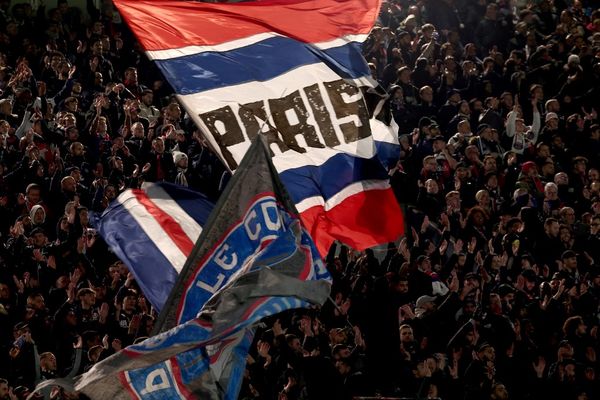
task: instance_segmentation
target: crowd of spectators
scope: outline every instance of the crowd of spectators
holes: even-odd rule
[[[401,153],[389,177],[399,202],[405,206],[406,236],[386,250],[355,251],[335,245],[326,260],[333,277],[332,297],[322,308],[282,314],[263,321],[250,351],[240,399],[345,399],[356,395],[422,399],[600,399],[598,348],[600,317],[600,127],[596,110],[600,110],[600,14],[592,1],[387,0],[363,49],[374,76],[390,94],[389,115],[397,124]],[[124,264],[111,253],[91,225],[89,212],[100,212],[123,191],[147,181],[169,181],[188,186],[216,200],[228,174],[177,103],[169,86],[145,56],[109,1],[87,1],[85,12],[61,0],[50,10],[42,2],[13,4],[0,1],[0,400],[22,400],[43,379],[81,374],[98,361],[151,333],[156,316]],[[68,400],[79,396],[56,388],[40,393],[39,397]]]

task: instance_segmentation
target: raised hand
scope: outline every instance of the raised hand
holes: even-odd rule
[[[533,368],[538,378],[543,378],[544,373],[546,365],[546,361],[544,357],[541,356],[537,358],[537,360],[532,363]]]

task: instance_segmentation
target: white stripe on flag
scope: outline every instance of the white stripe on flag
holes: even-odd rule
[[[266,32],[235,40],[219,44],[202,46],[198,45],[181,47],[174,49],[147,51],[146,53],[151,60],[163,60],[193,55],[208,52],[224,52],[252,45],[267,39],[275,37],[282,37],[284,36],[273,32]],[[355,35],[347,35],[339,38],[324,42],[314,43],[311,45],[323,50],[341,46],[350,42],[362,42],[369,36],[365,34],[357,34]]]
[[[187,257],[169,237],[161,226],[151,215],[142,204],[139,203],[134,194],[130,191],[126,191],[116,199],[131,215],[156,246],[170,262],[179,274],[186,261]]]
[[[365,180],[363,181],[355,182],[337,193],[326,202],[322,196],[316,196],[305,199],[296,204],[297,211],[301,213],[315,206],[323,206],[325,211],[329,211],[351,196],[363,192],[374,190],[384,190],[390,188],[388,181],[376,180]]]
[[[186,95],[178,95],[179,99],[194,107],[195,114],[218,109],[228,104],[243,104],[268,99],[278,99],[290,94],[295,91],[318,82],[333,82],[342,79],[338,74],[323,63],[303,65],[267,81],[251,81],[236,85],[227,86]],[[374,88],[374,83],[370,77],[363,77],[358,79],[345,79],[346,82],[352,83],[358,87],[365,86]]]
[[[324,64],[318,63],[297,68],[268,81],[262,82],[255,81],[206,91],[193,94],[177,96],[180,102],[192,117],[195,123],[202,128],[204,132],[209,132],[199,115],[229,105],[238,120],[238,124],[243,127],[238,115],[239,105],[269,99],[278,99],[298,90],[304,102],[308,104],[308,100],[302,89],[317,82],[329,82],[341,80],[339,76]],[[374,154],[373,139],[369,137],[360,142],[347,143],[336,147],[337,150],[365,158],[371,158]],[[239,164],[251,143],[246,132],[246,141],[230,146],[229,150]],[[341,123],[358,122],[358,118],[354,116],[347,116],[336,121],[334,128],[340,143],[344,143],[343,135],[339,127]],[[358,86],[372,86],[373,82],[369,76],[351,81]],[[330,100],[324,94],[323,101],[329,115],[336,116],[335,110]],[[205,135],[222,158],[218,145],[211,134]],[[293,163],[284,168],[292,168],[306,165],[307,160],[300,158],[297,164]],[[318,130],[318,126],[311,111],[307,122]],[[270,116],[271,112],[266,101],[265,106],[266,114]],[[276,146],[272,145],[272,149],[277,156],[279,151]],[[323,93],[326,93],[323,84],[319,83]],[[304,139],[298,136],[297,140],[301,141]],[[277,165],[276,156],[273,162]],[[283,172],[278,165],[278,171]],[[258,125],[263,125],[261,120]],[[316,149],[310,149],[311,153]],[[265,130],[269,128],[265,125]]]
[[[187,212],[180,207],[178,203],[174,200],[158,185],[143,185],[142,189],[143,189],[154,204],[172,217],[181,227],[192,243],[195,243],[200,235],[202,228]]]

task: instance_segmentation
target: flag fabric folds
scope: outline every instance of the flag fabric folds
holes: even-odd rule
[[[92,398],[135,399],[192,398],[207,399],[236,399],[239,391],[247,353],[253,337],[253,325],[263,318],[286,310],[323,304],[329,294],[331,280],[314,243],[300,222],[298,214],[284,189],[272,164],[264,138],[259,137],[249,150],[206,223],[184,266],[157,322],[160,333],[140,343],[132,345],[97,364],[74,381],[54,380],[44,382],[37,388],[58,384],[80,391]]]
[[[259,132],[267,138],[274,163],[304,222],[323,256],[335,239],[360,249],[397,239],[403,228],[401,212],[389,185],[385,167],[378,156],[377,148],[400,155],[396,132],[384,123],[369,116],[362,91],[377,87],[360,49],[377,17],[381,0],[274,0],[218,4],[170,0],[114,0],[117,8],[178,95],[178,99],[204,133],[213,148],[232,171],[236,170],[240,161]]]
[[[147,183],[140,189],[131,189],[124,192],[100,215],[94,213],[91,218],[94,226],[112,250],[134,275],[143,292],[153,306],[160,311],[165,303],[174,284],[215,205],[203,195],[181,186],[167,183]]]

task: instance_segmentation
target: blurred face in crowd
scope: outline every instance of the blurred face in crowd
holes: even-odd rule
[[[10,129],[10,126],[8,122],[4,120],[1,120],[0,123],[0,135],[7,135]]]
[[[8,400],[9,387],[7,383],[3,381],[1,381],[0,384],[0,398],[3,399],[7,398]]]
[[[83,145],[79,142],[76,142],[71,145],[70,150],[73,155],[78,157],[83,155],[83,151],[84,151]]]
[[[40,189],[33,187],[28,191],[26,196],[29,203],[33,204],[37,204],[41,199],[41,194]]]
[[[513,100],[512,94],[508,93],[507,93],[503,95],[501,99],[503,106],[507,109],[512,109],[513,105],[514,105]]]
[[[181,110],[178,104],[174,103],[172,103],[167,107],[166,112],[166,117],[171,121],[176,121],[180,119],[181,115]]]
[[[466,116],[470,115],[470,110],[469,103],[466,101],[461,101],[459,104],[459,113]]]
[[[560,110],[560,103],[555,99],[551,99],[546,102],[546,111],[549,112],[553,112],[558,114]]]
[[[465,154],[468,160],[475,162],[479,161],[479,151],[476,146],[472,145],[469,145],[465,150]]]
[[[96,297],[95,293],[91,292],[83,295],[80,298],[81,303],[84,308],[88,308],[93,306],[94,305],[96,301]]]
[[[45,353],[41,355],[40,356],[40,361],[41,367],[43,370],[50,371],[55,371],[57,368],[57,361],[55,356],[51,353]]]
[[[0,283],[0,300],[5,300],[9,299],[10,295],[10,291],[9,286],[3,283]]]
[[[164,142],[162,139],[158,138],[153,140],[153,148],[156,153],[160,154],[164,153],[165,148],[164,147]]]
[[[563,220],[566,224],[570,225],[574,224],[575,220],[575,212],[573,208],[569,207],[565,207],[560,210],[560,214]]]
[[[557,130],[558,128],[559,122],[557,118],[550,118],[550,119],[546,121],[546,126],[551,130]]]
[[[482,226],[485,222],[485,218],[484,214],[480,211],[477,211],[472,214],[473,222],[475,226]],[[488,199],[489,201],[489,197],[488,195]]]
[[[419,267],[423,272],[429,272],[432,270],[431,261],[429,257],[427,257],[423,259]],[[425,303],[428,304],[434,304],[432,303]]]
[[[486,173],[489,172],[496,172],[497,170],[497,163],[495,158],[493,157],[486,157],[484,160],[484,170]]]
[[[539,158],[546,158],[550,157],[550,150],[548,146],[544,144],[543,144],[539,146],[537,150],[537,154]]]
[[[436,194],[439,192],[439,188],[437,183],[435,180],[431,179],[430,179],[426,181],[425,185],[427,192],[428,193],[432,194]]]
[[[107,185],[105,189],[105,196],[110,200],[112,200],[116,198],[116,189],[114,186],[110,185]]]
[[[70,112],[76,112],[78,108],[78,100],[74,98],[70,98],[66,101],[65,102],[65,108]]]
[[[125,70],[125,80],[126,80],[133,83],[137,83],[138,81],[138,73],[137,69],[133,68],[132,68]]]
[[[591,229],[591,233],[594,235],[596,235],[600,233],[600,217],[598,216],[597,216],[593,218],[590,225]]]
[[[446,202],[447,206],[451,208],[456,209],[460,208],[460,195],[458,194],[453,194],[448,196],[447,195]]]
[[[554,182],[558,185],[568,185],[569,183],[568,176],[567,174],[563,172],[560,172],[555,175]]]
[[[425,171],[426,170],[432,172],[437,170],[437,163],[434,157],[426,157],[423,162]]]
[[[136,308],[137,304],[137,297],[133,295],[127,295],[123,300],[123,310],[128,313],[134,312]]]
[[[445,149],[446,147],[446,142],[443,140],[436,139],[433,143],[433,150],[435,154],[439,153]]]
[[[94,75],[94,84],[97,86],[102,86],[103,84],[103,77],[102,73],[98,72],[95,72]]]
[[[400,329],[400,337],[401,343],[406,344],[411,343],[414,341],[414,337],[413,330],[410,326],[402,326]]]
[[[469,57],[476,57],[477,55],[477,49],[474,43],[470,43],[465,46],[465,54]]]
[[[37,232],[39,233],[35,233],[32,237],[32,240],[34,247],[39,248],[45,246],[47,243],[47,238],[45,234],[40,232]]]
[[[107,124],[107,119],[104,117],[99,117],[97,121],[97,132],[99,133],[103,133],[107,132],[108,127]]]
[[[541,86],[536,86],[532,93],[532,98],[538,101],[544,100],[543,99],[544,96],[543,89]]]
[[[433,99],[433,89],[431,88],[432,87],[426,86],[422,88],[420,92],[421,98],[424,103],[432,103]]]
[[[87,225],[89,222],[89,213],[87,209],[81,209],[79,212],[79,217],[82,225]]]
[[[498,186],[498,179],[496,175],[490,175],[487,181],[486,186],[487,188],[491,190],[495,190]]]
[[[63,191],[68,192],[75,192],[76,190],[76,183],[73,177],[69,176],[68,176],[64,178],[63,177],[62,186]]]
[[[41,311],[41,310],[45,309],[45,302],[43,296],[39,295],[34,295],[27,298],[27,307],[31,308],[37,311]]]
[[[476,193],[476,199],[479,204],[479,205],[486,206],[488,205],[490,201],[490,197],[488,192],[485,190],[481,190]]]
[[[40,224],[44,222],[45,218],[45,211],[44,213],[43,209],[37,209],[34,216],[33,220],[34,224]]]
[[[144,126],[139,122],[137,122],[132,125],[132,132],[134,137],[140,139],[145,137]]]
[[[73,113],[66,113],[63,118],[63,123],[65,128],[66,128],[77,125],[76,124],[76,119]]]
[[[153,92],[147,92],[142,95],[141,100],[144,105],[149,107],[150,106],[153,104],[153,98],[154,96]]]
[[[570,241],[571,237],[571,233],[569,229],[565,227],[561,228],[560,229],[560,236],[561,242],[566,243],[567,243]]]
[[[464,136],[464,135],[468,135],[471,133],[471,129],[470,124],[468,120],[461,120],[457,126],[458,133]]]
[[[94,56],[101,56],[103,52],[103,44],[102,40],[97,40],[92,43],[91,49]]]
[[[558,198],[558,188],[555,184],[551,183],[547,183],[544,188],[545,198],[548,200],[557,200]]]
[[[575,163],[574,168],[575,172],[581,174],[585,174],[585,172],[587,168],[587,166],[585,162],[581,160],[580,160]]]
[[[404,84],[408,84],[410,81],[411,73],[410,69],[405,69],[399,74],[398,78],[400,82]]]

